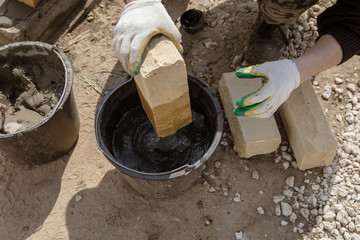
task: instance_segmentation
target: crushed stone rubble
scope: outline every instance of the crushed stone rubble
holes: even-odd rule
[[[285,179],[284,189],[281,195],[274,196],[275,209],[274,214],[282,218],[280,225],[293,227],[294,232],[301,234],[303,239],[360,239],[360,167],[360,113],[360,84],[359,69],[355,68],[350,78],[340,74],[334,74],[334,84],[326,84],[322,89],[317,81],[312,81],[315,88],[324,101],[340,101],[339,109],[335,109],[336,115],[336,120],[340,123],[344,130],[336,134],[339,145],[337,155],[331,165],[323,168],[322,176],[313,176],[312,170],[304,171],[305,181],[299,187],[295,183],[295,176],[290,176]],[[316,17],[321,13],[322,7],[316,5],[306,12],[293,24],[289,26],[287,35],[290,39],[290,44],[283,57],[295,58],[303,54],[306,49],[312,46],[317,37]],[[288,143],[283,143],[274,162],[282,164],[285,170],[289,168],[288,163],[293,161],[291,157],[291,151],[287,151]]]
[[[279,218],[279,226],[286,228],[298,234],[304,239],[360,239],[360,143],[360,125],[359,114],[351,112],[354,118],[349,119],[348,112],[350,108],[344,109],[341,111],[337,111],[338,118],[345,129],[336,136],[339,144],[338,151],[331,165],[322,168],[321,174],[315,173],[311,169],[304,171],[304,177],[303,181],[297,180],[295,176],[290,175],[283,179],[283,189],[277,194],[272,197],[274,204],[274,209],[267,209],[262,206],[258,206],[254,209],[259,215],[264,216],[266,211],[270,211],[275,217]],[[205,180],[204,185],[206,191],[213,193],[218,192],[222,192],[225,197],[231,196],[234,203],[241,204],[241,192],[230,193],[230,187],[223,184],[222,185],[213,172],[204,172],[211,184]],[[291,168],[298,168],[289,143],[284,140],[279,148],[275,153],[274,163],[279,165],[285,170]],[[252,169],[243,164],[243,170],[250,172],[250,178],[257,180],[262,179],[259,171]],[[344,83],[352,81],[357,82],[359,77],[356,73],[353,80],[344,80],[344,82],[337,80],[338,84],[346,86]],[[245,239],[245,232],[235,232],[235,239]],[[223,164],[219,161],[214,162],[214,169],[221,169]],[[354,93],[359,93],[359,87],[356,83]],[[349,99],[347,96],[343,96],[345,101]],[[260,189],[260,195],[265,194]]]
[[[339,147],[336,155],[331,165],[322,168],[322,172],[309,170],[304,171],[304,179],[301,180],[290,174],[284,180],[283,189],[272,197],[274,204],[273,209],[267,209],[263,206],[255,206],[254,212],[262,216],[268,213],[279,219],[279,226],[299,234],[304,239],[331,239],[360,240],[360,113],[360,69],[354,67],[353,73],[334,74],[333,82],[324,83],[318,82],[315,78],[311,79],[315,90],[321,100],[325,102],[332,101],[339,101],[338,109],[324,109],[325,114],[334,113],[334,123],[342,126],[336,135]],[[285,31],[289,41],[289,45],[283,55],[285,58],[292,59],[301,55],[308,49],[313,46],[318,36],[316,18],[326,8],[316,5],[301,15],[295,23],[288,26]],[[274,163],[285,170],[293,168],[298,168],[289,143],[284,140],[274,156]],[[241,192],[230,193],[231,186],[225,186],[215,179],[211,179],[212,173],[206,173],[210,183],[205,179],[203,184],[206,191],[214,193],[222,192],[225,197],[233,196],[229,198],[235,203],[241,204]],[[243,53],[234,56],[231,66],[233,70],[247,65],[243,60]],[[257,180],[261,178],[259,172],[243,165],[244,171],[250,171],[250,178]],[[257,6],[252,2],[243,7],[244,12],[257,12]],[[225,147],[233,145],[231,137],[225,133],[221,145]],[[215,49],[218,43],[211,40],[204,40],[204,46],[208,49]],[[208,27],[214,27],[233,17],[231,15],[210,23]],[[234,232],[235,239],[247,239],[244,230]],[[221,162],[215,162],[214,168],[218,169],[222,167]],[[259,191],[261,195],[267,195],[263,191]],[[336,1],[330,0],[329,5]]]

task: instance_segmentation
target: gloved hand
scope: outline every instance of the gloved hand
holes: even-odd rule
[[[112,42],[112,46],[124,69],[133,76],[139,72],[141,65],[141,57],[146,46],[151,38],[155,35],[160,33],[165,35],[172,40],[177,49],[182,53],[183,49],[181,45],[181,35],[179,31],[165,9],[160,0],[138,0],[129,3],[125,7],[121,17],[116,26],[114,32],[114,37]]]
[[[273,114],[284,101],[286,101],[292,91],[300,85],[300,75],[297,66],[292,60],[285,59],[283,60],[269,62],[259,65],[252,66],[240,69],[235,73],[238,78],[263,78],[263,84],[257,91],[252,93],[237,100],[236,105],[239,106],[232,111],[238,116],[244,116],[262,118],[268,118]]]

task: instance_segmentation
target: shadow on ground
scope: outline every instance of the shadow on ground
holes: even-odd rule
[[[0,239],[8,240],[15,239],[26,239],[42,227],[45,220],[53,208],[58,198],[61,186],[61,181],[63,173],[70,158],[75,145],[65,156],[53,161],[42,165],[30,166],[15,162],[5,156],[5,154],[0,154],[0,227]]]
[[[157,199],[147,196],[140,195],[137,191],[130,187],[123,177],[122,173],[117,169],[108,171],[98,186],[80,191],[74,194],[67,206],[66,213],[66,224],[70,240],[81,239],[118,239],[149,240],[178,240],[191,239],[202,240],[233,239],[235,232],[242,231],[248,235],[249,239],[301,239],[299,235],[293,232],[293,225],[281,227],[279,222],[288,218],[274,215],[275,206],[272,197],[282,193],[284,182],[287,176],[295,176],[295,186],[303,185],[304,175],[301,171],[291,168],[284,175],[284,170],[278,164],[274,164],[270,155],[264,155],[255,159],[247,160],[240,160],[236,154],[225,148],[219,147],[211,159],[206,163],[207,167],[201,178],[201,183],[196,184],[190,189],[176,197],[172,198]],[[251,177],[253,168],[259,172],[260,179],[256,180]],[[241,193],[240,203],[233,200],[236,193]],[[306,223],[304,218],[299,213],[297,223]],[[258,215],[257,207],[263,207],[265,215]],[[303,228],[306,232],[312,228],[312,224],[308,224]],[[221,162],[221,168],[214,167],[216,162]],[[224,188],[228,190],[228,195],[223,194]],[[214,187],[214,192],[209,190],[210,186]],[[246,170],[245,166],[252,170]],[[227,158],[223,159],[225,153]]]

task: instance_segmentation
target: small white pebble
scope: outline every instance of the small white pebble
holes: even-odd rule
[[[257,210],[260,215],[263,215],[264,213],[264,211],[262,207],[258,207]]]
[[[278,163],[282,160],[282,156],[280,154],[279,156],[275,158],[275,162]]]
[[[238,232],[235,232],[235,234],[236,240],[242,240],[244,236],[242,235],[244,235],[242,231]]]
[[[216,161],[215,164],[215,168],[220,168],[221,164],[219,161]]]
[[[220,146],[221,145],[225,147],[227,147],[229,145],[227,141],[224,140],[220,142]]]
[[[287,189],[283,191],[283,195],[284,195],[289,198],[291,198],[293,195],[293,190],[291,189]]]
[[[294,185],[294,181],[295,177],[293,176],[291,176],[287,178],[285,182],[286,182],[286,183],[289,187],[293,187]]]
[[[351,83],[346,86],[349,91],[354,92],[355,92],[356,88],[354,84],[352,83]]]
[[[292,156],[289,154],[285,152],[282,153],[282,158],[285,159],[285,160],[290,162],[292,160]]]
[[[298,169],[298,166],[296,161],[291,161],[291,164],[293,168]]]
[[[281,202],[284,198],[285,200],[285,196],[281,195],[276,195],[278,196],[274,196],[274,202],[277,203]]]
[[[350,124],[354,123],[355,118],[353,114],[353,113],[350,112],[350,113],[345,114],[345,120]]]
[[[322,94],[322,98],[325,100],[327,100],[331,97],[332,91],[332,89],[330,85],[326,85],[323,90]]]
[[[76,202],[80,202],[78,201],[82,200],[82,196],[80,195],[76,195],[75,198]]]
[[[285,202],[281,202],[281,211],[283,215],[287,217],[291,215],[292,211],[292,209],[291,205]]]
[[[258,171],[253,171],[252,176],[252,178],[258,180],[259,179],[259,175]]]
[[[335,83],[338,84],[342,84],[344,81],[342,78],[336,77],[335,78]]]
[[[317,209],[313,209],[310,211],[312,215],[317,216],[318,214],[318,210]]]
[[[280,216],[281,214],[281,210],[280,205],[276,205],[275,210],[275,214],[276,216]]]
[[[339,114],[337,114],[336,117],[337,121],[340,122],[342,121],[342,116]]]
[[[289,218],[292,223],[296,223],[295,222],[297,218],[297,216],[293,211],[290,216],[290,218]]]
[[[283,220],[281,222],[281,226],[285,226],[288,225],[288,222]]]
[[[241,198],[241,197],[240,193],[235,193],[235,197],[233,198],[234,202],[240,202]]]
[[[290,165],[288,161],[284,161],[286,162],[283,162],[283,166],[285,170],[289,168],[289,164]]]

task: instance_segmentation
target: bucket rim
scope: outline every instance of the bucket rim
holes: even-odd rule
[[[186,175],[190,173],[194,170],[198,168],[209,159],[216,149],[221,140],[223,129],[223,119],[222,110],[220,104],[215,95],[206,84],[194,77],[188,74],[188,80],[200,86],[205,92],[211,98],[216,110],[216,115],[214,118],[216,122],[215,127],[216,125],[215,133],[213,138],[211,144],[208,149],[195,163],[191,164],[186,164],[170,171],[157,173],[153,173],[141,172],[127,167],[117,162],[107,147],[102,148],[101,146],[106,146],[101,136],[100,129],[100,124],[101,122],[100,117],[103,112],[104,106],[109,98],[122,86],[129,83],[130,81],[134,81],[133,78],[121,80],[117,83],[107,92],[100,102],[97,109],[95,119],[95,131],[96,139],[98,143],[98,148],[105,156],[117,169],[126,174],[132,177],[135,177],[147,180],[165,180],[177,178]]]
[[[7,49],[25,46],[36,46],[41,47],[49,51],[49,54],[54,53],[59,59],[64,69],[64,86],[59,100],[55,107],[53,108],[48,116],[42,118],[42,120],[20,131],[16,132],[12,134],[0,134],[0,139],[11,139],[17,136],[21,136],[27,134],[40,127],[49,121],[58,111],[62,109],[62,106],[66,100],[70,95],[73,83],[73,72],[70,61],[66,55],[62,51],[58,46],[39,41],[21,41],[19,42],[11,43],[1,46],[0,47],[0,56],[1,52]]]

